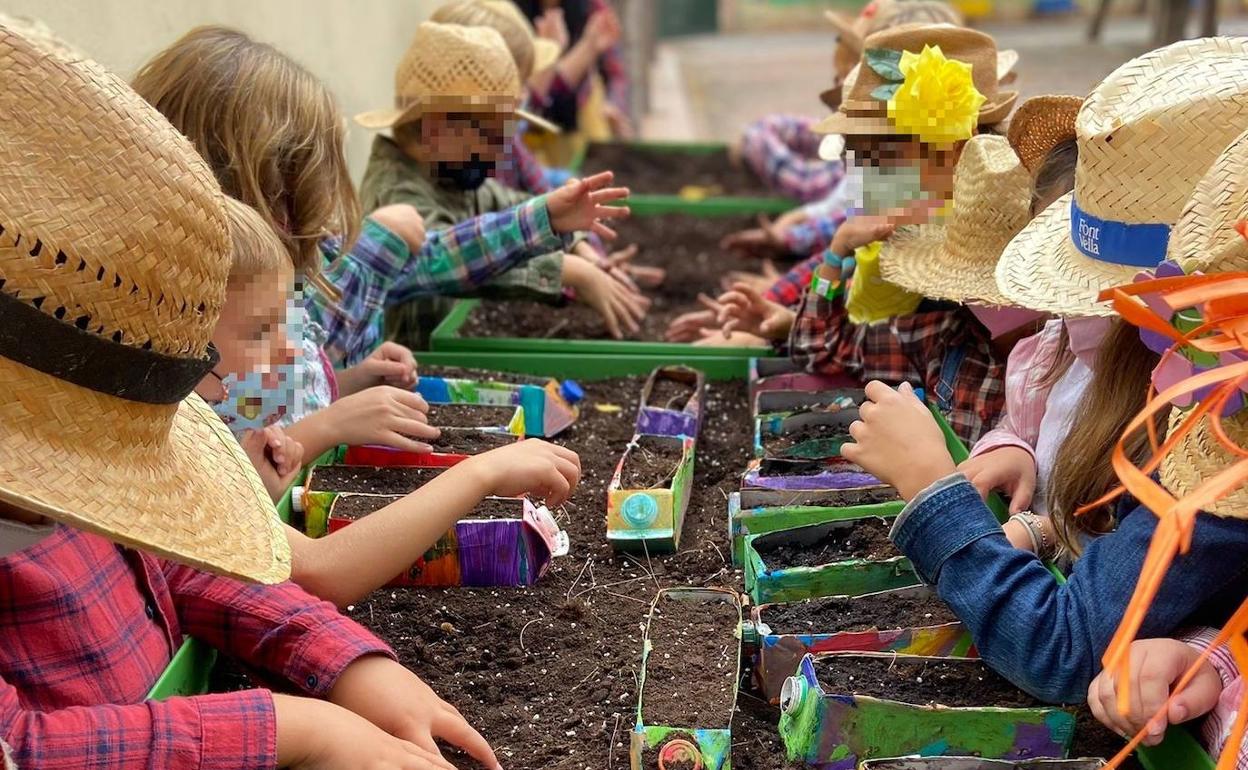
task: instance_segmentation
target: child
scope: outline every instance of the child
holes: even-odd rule
[[[984,660],[1017,685],[1048,702],[1073,702],[1084,697],[1131,594],[1131,576],[1138,573],[1159,520],[1134,500],[1124,499],[1111,509],[1102,505],[1075,517],[1075,510],[1108,491],[1103,476],[1117,436],[1094,446],[1089,439],[1106,435],[1104,425],[1117,423],[1122,399],[1138,412],[1145,389],[1122,384],[1119,353],[1131,350],[1131,340],[1116,331],[1103,345],[1077,417],[1061,447],[1050,480],[1049,511],[1066,546],[1078,555],[1065,585],[1058,585],[1036,555],[1012,547],[974,486],[954,468],[937,427],[905,384],[899,392],[873,382],[844,456],[894,485],[909,503],[893,527],[892,539],[966,624]],[[997,267],[997,284],[1007,300],[1074,317],[1104,313],[1095,298],[1108,281],[1129,282],[1146,261],[1164,259],[1165,238],[1171,227],[1156,222],[1174,222],[1200,174],[1239,130],[1248,100],[1248,43],[1223,38],[1182,43],[1147,54],[1120,67],[1093,92],[1078,116],[1079,165],[1074,195],[1061,197],[1009,244]],[[1202,516],[1184,561],[1171,570],[1141,630],[1146,636],[1162,636],[1197,618],[1224,619],[1243,597],[1242,564],[1248,553],[1248,522]],[[1093,211],[1106,238],[1082,252],[1070,216]],[[1141,233],[1132,223],[1149,223],[1149,229],[1131,239],[1108,237],[1122,232]],[[1171,158],[1155,148],[1182,145],[1182,154]],[[1133,367],[1148,366],[1146,353],[1135,353]],[[1117,265],[1131,257],[1136,266]]]
[[[466,219],[521,204],[529,196],[504,187],[490,177],[507,144],[521,87],[513,58],[495,29],[423,22],[396,72],[396,108],[357,115],[357,122],[370,129],[393,128],[394,138],[376,137],[361,189],[366,210],[398,202],[415,205],[431,231],[450,227]],[[558,248],[532,260],[521,270],[513,270],[502,279],[514,290],[551,303],[562,298],[564,286],[575,291],[577,300],[597,310],[613,337],[622,338],[624,330],[635,332],[649,304],[626,279],[617,280],[595,264],[600,256],[582,239],[566,254]],[[396,330],[421,326],[420,308],[410,306],[393,315]]]
[[[41,540],[0,559],[0,736],[13,763],[26,768],[119,768],[360,767],[447,768],[434,739],[463,746],[488,768],[500,767],[485,741],[371,634],[291,584],[249,585],[168,561],[166,556],[225,574],[273,584],[289,572],[288,548],[263,487],[219,419],[190,391],[217,361],[209,343],[225,291],[229,247],[220,189],[192,146],[122,82],[88,61],[65,61],[0,26],[0,110],[25,118],[0,124],[0,208],[5,212],[0,247],[4,333],[0,333],[0,432],[0,520],[43,529]],[[295,695],[256,690],[149,702],[144,699],[186,634],[195,637],[269,674]]]
[[[450,469],[416,492],[343,530],[315,540],[288,526],[285,531],[292,550],[292,580],[309,592],[341,607],[357,601],[405,570],[485,497],[531,495],[552,505],[562,504],[579,480],[579,458],[569,450],[532,440],[476,456]],[[230,383],[260,381],[294,362],[295,353],[282,328],[292,278],[289,260],[280,241],[255,210],[231,199],[227,203],[234,247],[234,259],[221,318],[212,339],[222,359],[196,389],[240,435],[240,440],[273,498],[279,499],[301,468],[302,446],[270,424],[287,400],[266,401],[262,392],[237,393]]]

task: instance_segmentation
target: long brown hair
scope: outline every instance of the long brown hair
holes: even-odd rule
[[[1092,378],[1084,393],[1068,434],[1060,446],[1049,481],[1048,505],[1059,543],[1074,556],[1081,554],[1080,534],[1098,535],[1111,531],[1114,526],[1112,507],[1106,505],[1075,517],[1075,511],[1118,486],[1119,482],[1111,464],[1112,450],[1132,418],[1143,408],[1152,371],[1159,358],[1142,343],[1138,328],[1116,319],[1099,348]],[[1126,446],[1127,454],[1138,464],[1148,457],[1148,443],[1145,431],[1137,431]],[[1165,415],[1159,415],[1158,426],[1164,433]]]
[[[344,149],[346,124],[329,90],[311,73],[269,44],[257,42],[241,32],[218,26],[204,26],[193,29],[151,60],[135,75],[132,87],[192,141],[214,171],[224,191],[259,211],[281,238],[296,269],[315,280],[320,270],[319,240],[329,233],[341,234],[348,248],[358,235],[362,217],[360,203],[349,174]]]

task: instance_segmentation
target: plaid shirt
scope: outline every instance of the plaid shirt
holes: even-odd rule
[[[509,153],[497,167],[496,179],[506,187],[534,195],[544,195],[552,190],[545,169],[517,134],[511,141]]]
[[[276,766],[276,723],[271,695],[266,689],[147,702],[147,695],[187,633],[268,673],[302,695],[325,697],[346,667],[365,654],[393,655],[388,647],[324,602],[318,602],[291,583],[273,587],[247,585],[124,549],[100,537],[59,525],[45,540],[0,560],[0,734],[18,767],[46,770],[61,768],[142,768],[222,770]]]
[[[810,118],[784,115],[769,115],[746,127],[742,139],[742,157],[746,164],[776,192],[803,202],[815,202],[832,194],[844,178],[844,165],[841,161],[830,162],[820,159],[818,153],[822,137],[811,130],[814,120]]]
[[[320,245],[326,263],[324,275],[340,294],[338,302],[327,297],[312,284],[306,286],[305,303],[310,319],[324,330],[324,348],[331,361],[350,367],[369,355],[382,340],[385,310],[422,296],[441,295],[458,296],[478,291],[495,278],[537,255],[564,248],[565,239],[552,230],[545,198],[537,197],[500,212],[473,217],[447,228],[429,232],[421,251],[413,256],[403,240],[369,218],[350,252],[341,254],[341,238],[325,238]]]
[[[929,398],[936,399],[955,433],[969,445],[994,426],[1005,405],[1004,389],[1005,363],[994,353],[989,333],[966,308],[925,310],[873,324],[859,325],[849,322],[842,295],[832,302],[808,292],[800,306],[789,340],[790,358],[810,371],[827,374],[845,372],[866,381],[876,379],[895,384],[904,381],[926,389]]]

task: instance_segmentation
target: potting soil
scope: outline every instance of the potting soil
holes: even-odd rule
[[[657,607],[649,626],[651,649],[646,665],[641,714],[643,724],[692,728],[728,728],[733,708],[733,691],[736,684],[739,642],[737,633],[738,615],[736,607],[726,602],[681,600],[665,596]]]
[[[582,166],[582,173],[586,175],[608,170],[615,172],[615,184],[629,187],[632,194],[660,194],[677,195],[684,186],[698,186],[718,195],[735,196],[770,197],[774,195],[749,168],[732,164],[726,149],[709,153],[667,152],[622,144],[596,143],[588,147]]]
[[[648,398],[646,405],[651,407],[669,410],[682,411],[694,394],[696,389],[692,383],[665,377],[660,377],[654,383]]]
[[[443,429],[439,438],[428,441],[437,453],[475,455],[517,442],[517,437],[511,434],[490,432],[472,429]]]
[[[396,466],[375,467],[371,466],[329,465],[318,467],[312,472],[308,490],[347,493],[363,493],[393,495],[402,495],[413,491],[441,473],[445,469]]]
[[[516,413],[516,407],[470,404],[431,404],[427,415],[428,421],[431,425],[442,427],[492,428],[505,427]]]
[[[892,656],[871,657],[865,656],[833,655],[815,660],[816,677],[825,693],[862,695],[917,705],[941,705],[953,707],[985,707],[1032,708],[1044,705],[977,661],[914,660]]]
[[[889,630],[936,626],[955,622],[959,619],[946,604],[934,595],[907,596],[893,594],[853,598],[839,597],[825,598],[770,606],[761,610],[761,619],[771,630],[773,634],[821,634],[863,631],[872,629]]]
[[[640,436],[635,447],[630,450],[625,458],[621,474],[620,489],[645,489],[660,488],[669,486],[683,458],[683,445],[681,439],[655,436]]]
[[[771,456],[782,457],[799,457],[805,459],[823,459],[838,456],[840,451],[829,451],[810,454],[816,447],[815,441],[830,444],[837,441],[843,442],[851,440],[846,426],[836,425],[817,424],[803,426],[777,434],[764,434],[762,439],[765,451]]]
[[[331,518],[356,520],[381,509],[402,498],[401,496],[381,497],[362,495],[343,495],[336,499],[331,514]],[[508,518],[517,519],[523,517],[523,502],[519,500],[488,498],[477,505],[463,518],[474,519],[503,519]]]
[[[887,536],[892,523],[876,518],[855,521],[846,527],[833,527],[818,542],[807,544],[788,541],[782,536],[772,536],[755,540],[755,547],[770,570],[797,567],[813,567],[838,562],[858,559],[879,561],[902,556]]]
[[[800,493],[794,493],[795,503],[769,505],[764,507],[816,507],[839,508],[867,505],[874,505],[897,501],[901,499],[894,488],[886,486],[827,491],[816,496],[797,497]]]

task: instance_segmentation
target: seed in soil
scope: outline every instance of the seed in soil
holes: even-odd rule
[[[366,466],[329,465],[315,467],[307,490],[347,493],[361,493],[391,495],[404,495],[422,486],[446,469],[399,466]]]
[[[866,505],[875,505],[902,500],[894,488],[885,486],[829,491],[815,495],[807,493],[791,493],[791,502],[782,500],[755,505],[750,499],[751,491],[742,492],[742,508],[748,510],[758,507],[768,508],[789,507],[815,507],[838,508]]]
[[[660,375],[653,383],[645,405],[654,408],[676,411],[683,411],[696,391],[695,384],[691,381]]]
[[[473,428],[442,428],[440,436],[428,442],[433,447],[435,452],[443,453],[472,455],[482,453],[514,443],[518,440],[513,434],[485,431]]]
[[[647,657],[642,697],[642,723],[646,725],[712,729],[728,727],[733,709],[739,651],[737,633],[738,609],[728,602],[678,599],[665,595],[656,608],[648,628],[650,651]]]
[[[811,567],[857,559],[879,561],[902,556],[888,538],[891,523],[877,517],[820,526],[826,531],[813,541],[800,542],[793,531],[777,533],[761,537],[753,543],[769,570],[797,567]]]
[[[910,659],[892,656],[829,655],[815,659],[816,676],[824,692],[831,694],[851,694],[891,700],[916,705],[941,705],[953,707],[992,707],[1025,708],[1042,707],[1041,703],[1006,680],[979,661]]]
[[[404,496],[340,495],[335,500],[330,516],[334,519],[355,521],[379,510],[401,499]],[[464,519],[515,519],[522,518],[524,509],[522,501],[517,499],[485,498],[466,515]]]
[[[635,446],[629,450],[625,457],[621,475],[620,489],[648,489],[664,487],[670,484],[683,458],[683,444],[681,439],[657,436],[639,436]]]
[[[914,595],[891,593],[853,598],[841,597],[823,598],[791,603],[771,605],[760,609],[760,620],[770,628],[773,634],[819,634],[932,627],[957,622],[958,618],[944,602],[927,592],[919,592]]]
[[[595,143],[587,148],[582,170],[587,175],[607,170],[615,171],[615,183],[628,187],[635,194],[677,194],[682,187],[689,185],[713,189],[717,195],[765,197],[773,194],[749,168],[732,163],[726,149],[707,153],[673,152],[605,143]]]
[[[515,407],[469,404],[432,404],[427,415],[429,424],[439,427],[494,428],[506,426],[516,413]]]

